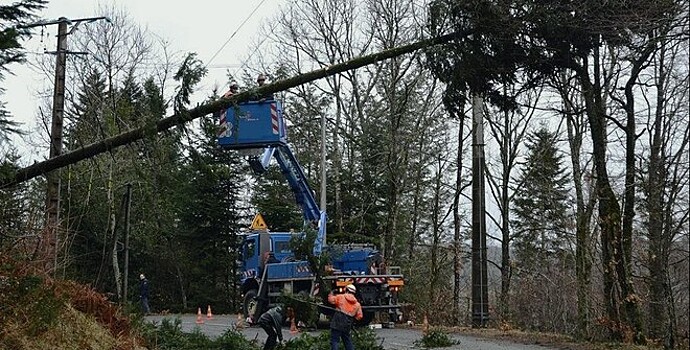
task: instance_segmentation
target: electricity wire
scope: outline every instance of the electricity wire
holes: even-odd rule
[[[224,48],[247,22],[256,12],[259,8],[266,0],[262,0],[254,9],[245,19],[239,26],[230,36],[225,42],[214,54],[205,66],[206,67],[211,63]]]

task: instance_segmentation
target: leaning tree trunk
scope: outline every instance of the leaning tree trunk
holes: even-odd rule
[[[151,124],[128,131],[47,160],[18,170],[11,176],[0,178],[0,188],[14,185],[44,174],[51,171],[117,148],[144,138],[170,129],[235,104],[252,100],[257,97],[286,90],[307,83],[346,71],[355,69],[415,51],[466,37],[470,32],[457,32],[434,38],[422,40],[411,44],[405,45],[364,56],[302,74],[266,85],[262,87],[247,91],[198,106],[189,110],[184,110]]]

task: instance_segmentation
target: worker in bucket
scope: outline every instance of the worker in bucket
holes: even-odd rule
[[[282,326],[284,319],[282,306],[278,305],[264,312],[259,318],[257,324],[267,333],[267,338],[263,350],[271,350],[275,348],[277,344],[276,337],[282,345],[283,343]]]
[[[259,74],[257,78],[257,84],[259,88],[265,86],[267,78],[265,74]],[[262,95],[259,101],[270,100],[274,100],[274,96],[273,93],[268,93],[270,94],[266,94]]]
[[[350,333],[355,320],[361,320],[363,317],[362,308],[355,296],[356,288],[352,283],[346,286],[344,294],[335,295],[332,290],[328,297],[328,302],[334,305],[336,310],[331,319],[330,327],[331,331],[331,350],[338,350],[340,339],[342,339],[346,350],[354,350]]]
[[[239,87],[237,82],[236,81],[232,81],[230,84],[229,89],[223,96],[223,98],[228,98],[238,93],[239,91]]]

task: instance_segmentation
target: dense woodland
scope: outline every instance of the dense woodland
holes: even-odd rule
[[[569,334],[585,340],[598,339],[687,347],[690,306],[689,250],[690,92],[688,0],[593,1],[483,0],[295,0],[265,28],[241,72],[227,75],[245,90],[253,88],[255,74],[266,73],[274,81],[435,36],[456,32],[465,34],[449,42],[281,91],[290,141],[316,192],[321,188],[321,117],[326,119],[328,242],[375,242],[390,265],[400,265],[407,281],[402,297],[418,317],[425,311],[433,324],[465,325],[470,323],[470,257],[473,101],[479,99],[483,115],[491,325]],[[256,178],[248,168],[244,155],[216,147],[217,118],[211,115],[54,171],[60,180],[59,232],[55,254],[44,254],[45,180],[41,177],[0,189],[0,251],[27,264],[50,267],[46,273],[93,286],[115,302],[137,301],[137,275],[144,272],[150,280],[153,310],[189,311],[210,303],[217,312],[236,312],[241,300],[236,287],[239,238],[256,211],[263,214],[271,230],[301,229],[301,213],[279,170]],[[89,52],[85,57],[68,57],[64,153],[135,128],[147,127],[164,117],[218,99],[226,87],[201,92],[196,87],[208,69],[195,53],[185,53],[132,21],[125,10],[104,6],[95,15],[109,16],[113,23],[95,22],[69,36],[69,50]],[[34,22],[41,14],[42,0],[26,0],[0,7],[0,77],[11,72],[11,63],[34,65],[53,80],[54,57],[26,58],[20,40],[32,33],[14,25]],[[19,134],[47,150],[49,127],[26,131],[3,106],[2,91],[13,88],[0,84],[0,178],[11,179],[16,170],[28,165],[13,140]],[[50,97],[36,108],[39,125],[50,125]]]

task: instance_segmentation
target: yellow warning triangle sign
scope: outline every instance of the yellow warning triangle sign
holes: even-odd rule
[[[257,213],[254,218],[252,223],[250,229],[255,230],[266,230],[268,229],[266,224],[261,214]]]

